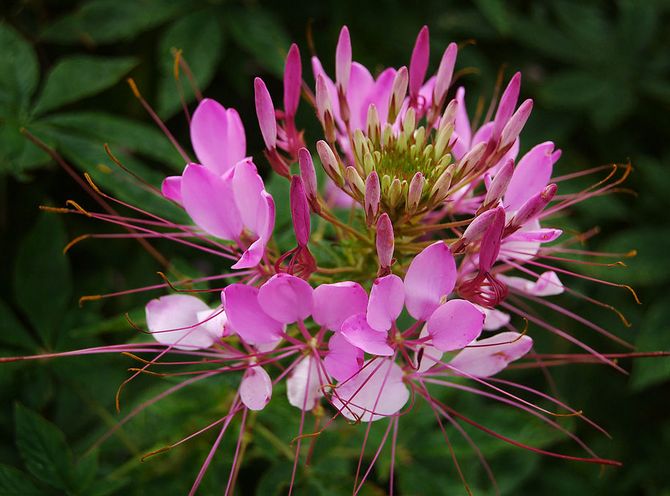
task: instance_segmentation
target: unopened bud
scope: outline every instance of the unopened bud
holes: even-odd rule
[[[503,197],[511,180],[514,170],[514,159],[508,159],[503,166],[499,169],[488,188],[483,204],[483,207],[489,207],[494,204]]]
[[[254,81],[255,97],[255,104],[258,121],[262,136],[267,149],[272,150],[276,147],[277,135],[276,119],[274,107],[271,97],[264,82],[260,78],[256,77]]]
[[[372,171],[367,177],[365,184],[364,207],[368,226],[373,223],[379,212],[381,196],[381,187],[378,175],[376,171]]]
[[[290,205],[293,224],[295,234],[298,245],[303,247],[308,244],[311,229],[310,222],[310,210],[302,179],[298,176],[292,176],[290,190]]]
[[[520,208],[508,224],[505,230],[505,235],[508,235],[520,228],[526,223],[539,215],[553,198],[557,190],[557,184],[550,184],[544,188],[544,189],[527,200]]]
[[[390,206],[393,207],[397,206],[402,198],[402,183],[398,178],[394,178],[391,182],[388,192],[388,201]]]
[[[486,229],[483,233],[479,251],[479,266],[480,272],[485,273],[489,272],[496,260],[499,254],[502,236],[505,225],[505,209],[501,206],[492,210],[492,216],[491,221]]]
[[[512,115],[517,103],[520,91],[521,73],[517,72],[511,79],[501,97],[493,122],[492,137],[494,141],[499,139],[503,129]]]
[[[397,71],[393,82],[389,105],[388,118],[388,123],[393,123],[396,118],[404,100],[407,92],[408,82],[408,73],[407,68],[404,66]]]
[[[417,172],[413,177],[409,185],[409,189],[408,190],[406,208],[409,213],[415,213],[421,201],[425,179],[421,172]]]
[[[384,213],[379,218],[377,223],[376,246],[379,263],[382,270],[387,269],[391,266],[394,250],[394,237],[393,226],[388,214]]]
[[[365,184],[363,180],[357,170],[351,166],[347,166],[345,172],[345,182],[348,186],[353,195],[359,198],[363,198],[365,191]]]
[[[427,26],[423,26],[418,35],[413,50],[410,61],[409,80],[409,87],[411,100],[415,101],[421,87],[424,81],[429,61],[429,32]]]
[[[347,26],[343,26],[340,33],[336,49],[336,79],[338,87],[343,94],[346,94],[348,84],[349,80],[352,62],[352,50],[349,32]]]
[[[533,107],[533,101],[530,99],[526,99],[511,117],[503,129],[499,147],[501,150],[511,146],[519,135],[530,115]]]
[[[443,54],[437,73],[435,81],[435,86],[433,92],[433,103],[439,108],[442,104],[451,82],[458,49],[457,44],[452,42],[448,46]]]
[[[302,77],[302,69],[298,45],[292,44],[286,57],[284,75],[284,110],[287,117],[291,117],[295,116],[299,104],[301,91]]]
[[[306,195],[312,209],[316,213],[320,212],[320,206],[318,200],[317,178],[315,169],[310,152],[305,148],[301,148],[298,153],[300,171],[300,175],[302,179]]]
[[[381,138],[381,125],[377,109],[374,104],[370,104],[368,108],[367,119],[367,136],[371,139],[373,143],[378,143]]]
[[[324,140],[319,140],[316,145],[318,155],[327,174],[339,184],[341,184],[342,176],[337,159],[329,145]]]
[[[451,170],[447,169],[439,176],[437,180],[434,184],[430,192],[430,198],[432,203],[438,203],[445,199],[448,193],[451,186],[452,178]]]

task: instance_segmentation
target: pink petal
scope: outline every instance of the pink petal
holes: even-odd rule
[[[544,297],[561,294],[564,292],[564,287],[557,275],[554,271],[546,271],[540,275],[536,281],[532,281],[519,277],[499,276],[500,280],[509,286],[529,295]]]
[[[246,155],[246,141],[244,129],[239,115],[235,109],[226,109],[213,99],[204,99],[200,103],[193,115],[190,126],[191,141],[199,162],[218,174],[222,174],[231,168]]]
[[[243,339],[248,343],[253,345],[273,342],[280,338],[283,333],[283,325],[265,313],[258,301],[258,288],[241,284],[234,284],[225,288],[223,292],[225,309],[230,327]]]
[[[317,324],[322,325],[333,331],[339,331],[344,321],[352,315],[359,313],[365,313],[368,299],[364,288],[359,284],[355,282],[346,281],[332,284],[322,284],[315,289],[313,294],[314,300],[313,319]]]
[[[181,186],[182,176],[169,176],[164,179],[161,186],[161,191],[163,196],[181,205],[183,204],[181,192]]]
[[[477,377],[488,377],[496,374],[506,368],[508,364],[524,356],[532,348],[533,342],[531,337],[514,332],[504,332],[491,337],[476,341],[472,347],[463,349],[448,364],[454,368],[454,372]]]
[[[264,190],[264,182],[258,174],[256,167],[250,158],[235,164],[232,180],[232,188],[236,204],[244,225],[254,233],[258,235],[261,230],[258,225],[259,219],[259,210],[263,208],[264,201],[261,194]]]
[[[190,163],[185,169],[182,178],[181,191],[184,208],[196,225],[211,235],[224,239],[233,240],[237,239],[242,231],[243,226],[239,211],[234,201],[232,185],[231,181],[220,176],[205,166]]]
[[[145,309],[147,326],[152,335],[159,343],[172,346],[177,349],[201,349],[210,347],[214,341],[211,334],[198,323],[202,322],[198,319],[198,312],[211,312],[207,304],[198,298],[189,295],[173,294],[154,299],[147,304]]]
[[[319,370],[316,362],[313,356],[310,355],[301,359],[299,363],[295,366],[290,376],[287,380],[287,395],[289,403],[295,407],[307,411],[311,410],[315,407],[317,402],[323,394],[321,389],[322,381],[325,383],[328,379],[324,377],[323,371]]]
[[[239,261],[232,266],[233,269],[240,269],[254,267],[260,262],[265,252],[265,248],[272,234],[275,220],[275,208],[274,201],[271,195],[263,190],[261,193],[261,207],[258,211],[258,216],[256,222],[259,238],[251,244],[243,254]]]
[[[453,299],[439,306],[427,321],[427,329],[432,338],[432,344],[441,351],[446,352],[464,348],[481,334],[484,321],[484,314],[471,303],[465,300]]]
[[[511,79],[501,97],[494,119],[494,123],[492,135],[496,139],[500,138],[503,129],[512,115],[516,107],[520,91],[521,73],[517,71]]]
[[[377,359],[368,362],[360,372],[352,379],[338,386],[332,397],[333,406],[339,410],[347,419],[367,422],[374,421],[397,413],[407,402],[410,396],[409,391],[403,381],[403,371],[396,363],[389,359]]]
[[[352,316],[343,322],[341,329],[341,334],[348,342],[367,353],[374,355],[385,356],[389,356],[393,355],[393,349],[387,344],[388,332],[379,332],[368,325],[365,313],[361,313]]]
[[[367,121],[367,113],[369,105],[374,104],[378,112],[380,122],[386,122],[388,115],[388,105],[396,72],[394,68],[387,68],[376,79],[372,88],[371,88],[365,103],[361,107],[361,113],[360,118],[362,123]]]
[[[311,60],[314,78],[317,82],[320,77],[323,78],[332,107],[334,116],[341,123],[339,104],[339,100],[337,96],[337,90],[335,84],[328,76],[323,69],[321,63],[317,57],[313,56]]]
[[[229,331],[225,328],[228,320],[226,314],[221,307],[214,309],[209,309],[198,312],[197,317],[202,326],[212,337],[216,341],[229,334]]]
[[[456,97],[457,107],[454,128],[454,135],[457,139],[453,151],[454,155],[457,159],[461,159],[470,149],[471,146],[472,134],[469,117],[467,113],[467,109],[465,103],[465,90],[463,87],[459,87],[456,93]]]
[[[249,409],[255,411],[262,410],[270,401],[272,393],[272,380],[266,371],[261,366],[251,366],[245,373],[240,385],[239,390],[240,398],[243,404]]]
[[[410,61],[409,74],[409,89],[411,98],[417,96],[420,88],[424,81],[429,61],[429,31],[426,25],[420,31],[417,37]]]
[[[512,211],[518,210],[526,201],[546,187],[551,177],[554,163],[554,144],[551,142],[546,142],[535,146],[521,158],[515,169],[511,180],[508,186],[504,199],[505,207]]]
[[[494,309],[487,308],[476,306],[485,314],[484,326],[484,330],[488,331],[492,331],[497,330],[501,328],[509,323],[511,319],[510,315],[504,312]]]
[[[421,362],[417,361],[419,357],[419,353],[415,353],[415,361],[417,369],[417,373],[422,373],[427,371],[442,360],[443,352],[434,347],[429,344],[426,344],[421,347],[424,350],[421,354]],[[419,337],[422,338],[428,336],[427,328],[424,325]]]
[[[404,285],[402,280],[397,275],[392,274],[376,279],[372,287],[367,308],[367,323],[373,328],[378,331],[388,331],[391,327],[402,311],[405,298]]]
[[[256,112],[263,139],[267,149],[271,150],[276,147],[277,135],[276,118],[274,106],[270,95],[264,82],[260,78],[256,77],[254,81],[255,97],[255,102]]]
[[[341,333],[334,333],[331,337],[328,344],[329,350],[324,359],[324,365],[328,373],[338,381],[344,381],[349,379],[361,369],[364,361],[364,351],[353,345],[343,337]]]
[[[346,94],[350,112],[350,125],[352,129],[364,129],[367,121],[367,116],[370,96],[375,84],[374,79],[366,67],[359,63],[355,62],[351,65],[350,77]]]
[[[349,32],[347,26],[343,26],[340,33],[336,49],[336,80],[339,86],[346,92],[349,81],[352,61],[352,50]]]
[[[284,111],[287,116],[294,116],[297,110],[300,100],[302,80],[302,69],[298,45],[292,44],[286,57],[284,75]]]
[[[405,305],[411,316],[418,320],[426,320],[440,304],[441,299],[446,296],[453,290],[456,279],[456,267],[454,259],[447,245],[441,240],[427,247],[412,260],[408,269],[404,280],[405,288]]]
[[[287,274],[280,273],[275,275],[266,282],[260,289],[258,295],[258,301],[260,305],[267,314],[274,319],[284,324],[287,324],[306,319],[312,313],[313,303],[313,288],[305,281],[297,277]]]
[[[434,89],[435,101],[436,104],[440,104],[447,93],[452,77],[458,49],[457,44],[452,42],[448,46],[443,55],[438,70]]]

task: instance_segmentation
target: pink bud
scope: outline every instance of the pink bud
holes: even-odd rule
[[[340,33],[336,50],[336,80],[339,87],[342,91],[342,93],[346,94],[349,80],[352,62],[352,50],[349,32],[347,26],[343,26]]]
[[[491,223],[493,221],[496,214],[496,210],[489,210],[477,216],[468,226],[462,235],[461,238],[465,243],[474,242],[480,239]]]
[[[285,63],[284,78],[284,110],[287,117],[294,117],[299,104],[300,99],[302,79],[302,69],[299,50],[297,44],[292,44],[288,52]]]
[[[522,205],[514,216],[510,221],[506,230],[508,234],[524,225],[525,223],[539,215],[553,198],[557,190],[557,184],[549,184],[540,192],[531,197]]]
[[[379,207],[381,198],[381,188],[379,178],[377,172],[373,170],[368,176],[365,182],[364,207],[369,226],[373,222],[379,211]]]
[[[396,73],[392,86],[392,90],[390,95],[388,115],[388,122],[394,122],[405,98],[408,85],[408,73],[407,68],[403,65]]]
[[[255,106],[261,132],[267,149],[272,150],[276,148],[277,134],[276,120],[274,106],[270,95],[264,82],[260,78],[256,77],[254,81],[255,95]]]
[[[498,171],[495,176],[489,187],[484,201],[482,206],[488,206],[492,205],[500,199],[504,195],[511,180],[514,170],[514,160],[509,158],[505,163]]]
[[[501,206],[492,210],[493,214],[491,222],[484,233],[482,239],[480,247],[479,264],[480,272],[485,273],[489,272],[498,257],[504,227],[505,227],[505,209]]]
[[[299,150],[298,155],[299,160],[300,174],[308,200],[313,209],[317,208],[318,212],[317,185],[316,172],[310,152],[304,147]]]
[[[424,81],[429,61],[429,31],[427,26],[423,26],[417,37],[410,61],[409,82],[410,97],[414,100],[418,95],[420,89]]]
[[[503,129],[512,115],[519,97],[521,77],[521,73],[517,72],[511,79],[501,97],[494,119],[492,135],[494,139],[498,139],[500,136]]]
[[[526,99],[511,117],[503,129],[500,142],[500,149],[511,145],[519,135],[530,115],[533,105],[532,99]]]
[[[342,175],[340,171],[337,159],[329,145],[323,140],[319,140],[316,145],[317,151],[324,169],[330,177],[340,183]]]
[[[408,189],[407,198],[407,210],[412,213],[415,212],[419,205],[422,197],[425,180],[424,176],[421,172],[417,172],[412,178]]]
[[[290,188],[290,206],[295,234],[298,245],[303,247],[308,244],[311,229],[310,224],[310,211],[302,180],[299,176],[292,176]]]
[[[328,110],[332,116],[332,107],[328,90],[325,80],[323,76],[319,75],[317,79],[316,86],[316,95],[315,95],[317,110],[318,118],[324,125],[325,121],[325,115]]]
[[[452,42],[448,46],[443,55],[437,72],[435,83],[433,100],[436,105],[440,105],[446,94],[450,85],[456,60],[457,52],[457,44]]]
[[[394,249],[394,239],[393,226],[389,216],[384,212],[379,218],[377,223],[376,246],[380,266],[382,269],[386,269],[390,267],[392,261]]]

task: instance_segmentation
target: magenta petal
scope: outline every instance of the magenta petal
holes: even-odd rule
[[[355,375],[362,367],[364,360],[364,351],[353,345],[343,337],[341,333],[334,333],[331,337],[328,344],[329,350],[324,359],[324,365],[328,373],[338,381],[344,381]]]
[[[409,69],[409,93],[412,98],[417,96],[424,81],[429,61],[429,31],[427,26],[423,26],[418,35],[415,44],[411,57]]]
[[[267,314],[276,320],[284,324],[287,324],[306,319],[312,313],[313,303],[313,288],[305,281],[297,277],[287,274],[280,273],[275,275],[266,282],[260,289],[258,295],[258,300],[261,306]]]
[[[432,339],[432,344],[441,351],[446,352],[464,348],[481,334],[484,322],[484,314],[471,303],[465,300],[453,299],[439,306],[427,321],[427,330]]]
[[[341,327],[341,334],[348,342],[369,354],[383,356],[389,356],[393,355],[393,350],[387,342],[388,336],[387,332],[379,332],[368,325],[365,314],[361,313],[352,316],[344,321]]]
[[[514,112],[518,99],[520,91],[521,73],[517,72],[510,80],[500,99],[500,101],[494,118],[494,122],[492,136],[497,139],[500,138],[503,129]]]
[[[319,399],[323,395],[321,387],[322,383],[326,383],[329,380],[324,376],[323,371],[318,368],[317,363],[314,357],[310,355],[301,359],[299,363],[295,366],[290,376],[286,381],[287,387],[287,397],[290,404],[302,410],[308,411],[313,409]]]
[[[234,199],[231,181],[223,178],[208,168],[198,164],[189,164],[185,169],[182,177],[181,190],[184,208],[196,225],[211,235],[224,239],[233,240],[237,239],[242,231],[242,220]]]
[[[274,106],[270,95],[265,84],[262,79],[256,77],[254,81],[255,97],[255,102],[256,112],[262,136],[267,149],[271,150],[276,147],[277,135],[276,118]]]
[[[449,365],[454,368],[454,372],[477,377],[488,377],[496,374],[506,368],[508,364],[524,356],[532,348],[533,342],[531,337],[514,332],[504,332],[491,337],[476,341],[472,347],[463,349],[450,361]]]
[[[404,280],[405,288],[405,305],[411,316],[418,320],[426,320],[440,304],[441,299],[446,296],[453,290],[457,275],[455,261],[447,245],[441,240],[427,247],[412,260],[408,269]]]
[[[226,109],[213,99],[204,99],[199,104],[192,117],[190,127],[191,141],[199,162],[218,174],[222,174],[231,168],[246,155],[246,141],[244,129],[239,115],[235,109]]]
[[[546,142],[535,146],[520,159],[515,169],[511,180],[508,186],[504,199],[505,207],[512,211],[518,210],[520,206],[534,195],[538,193],[548,184],[551,177],[554,163],[554,144],[551,142]]]
[[[181,192],[181,186],[182,176],[169,176],[164,179],[161,186],[161,191],[163,196],[181,205],[183,202]]]
[[[366,67],[359,63],[355,62],[351,65],[347,93],[346,92],[350,113],[350,126],[354,129],[358,128],[365,129],[367,121],[367,116],[370,96],[375,84],[374,78]]]
[[[372,287],[367,308],[367,323],[373,328],[378,331],[388,331],[391,327],[402,311],[405,299],[404,285],[402,280],[397,275],[392,274],[376,279]]]
[[[283,324],[266,314],[258,301],[258,288],[241,284],[233,284],[224,289],[224,305],[230,327],[243,339],[248,343],[253,345],[273,342],[278,340],[283,333]]]
[[[260,176],[258,175],[256,167],[249,158],[235,165],[232,181],[232,187],[235,200],[237,206],[244,225],[257,235],[261,229],[257,224],[259,220],[259,209],[263,208],[263,200],[261,193],[264,189],[264,185]]]
[[[177,349],[195,349],[208,348],[214,341],[214,337],[202,326],[198,324],[202,321],[198,318],[199,312],[210,312],[208,305],[198,298],[189,295],[173,294],[154,299],[147,304],[145,309],[147,326],[152,335],[159,343],[172,346]]]
[[[284,75],[284,111],[287,116],[294,116],[298,107],[300,99],[302,79],[302,68],[298,46],[294,43],[292,44],[286,57]]]
[[[369,361],[359,373],[352,379],[338,386],[332,397],[333,406],[339,410],[343,416],[351,420],[360,420],[364,422],[374,421],[397,413],[408,402],[410,395],[409,391],[403,380],[404,375],[402,370],[396,363],[389,359],[377,359]]]
[[[272,393],[272,380],[266,371],[261,366],[251,366],[245,373],[240,385],[239,390],[240,398],[242,402],[248,409],[256,411],[262,410],[270,401]]]
[[[364,288],[359,284],[354,282],[346,281],[332,284],[322,284],[315,289],[313,294],[314,300],[313,319],[317,324],[322,325],[333,331],[339,331],[344,321],[352,315],[359,313],[365,313],[368,299]]]

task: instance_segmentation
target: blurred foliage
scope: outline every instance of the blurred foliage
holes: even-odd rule
[[[367,3],[343,0],[260,3],[214,0],[3,1],[0,22],[0,229],[2,233],[0,280],[0,353],[6,356],[65,350],[137,339],[122,313],[141,323],[146,293],[77,305],[78,296],[154,284],[160,265],[131,241],[84,241],[65,257],[60,253],[69,238],[105,229],[83,217],[38,213],[38,204],[61,205],[68,199],[92,203],[62,169],[20,132],[24,127],[117,197],[173,217],[179,215],[117,168],[101,147],[105,142],[128,169],[154,184],[183,165],[181,158],[147,116],[123,80],[129,75],[183,145],[189,142],[173,72],[174,53],[180,49],[198,86],[208,95],[239,109],[247,129],[249,150],[264,166],[253,108],[252,77],[262,74],[278,96],[283,59],[291,40],[300,44],[307,75],[309,50],[315,50],[331,70],[337,33],[344,22],[351,28],[355,58],[373,68],[407,63],[418,28],[429,23],[433,65],[449,40],[462,43],[459,65],[466,86],[471,110],[477,98],[490,100],[498,71],[524,71],[523,95],[535,98],[537,106],[524,134],[523,147],[551,138],[564,151],[559,174],[612,162],[631,162],[636,170],[621,193],[582,204],[558,221],[564,228],[584,231],[596,225],[602,233],[586,242],[593,250],[639,253],[622,268],[580,267],[593,276],[633,284],[644,304],[639,307],[625,290],[574,280],[574,289],[617,306],[634,324],[629,330],[607,309],[561,296],[560,303],[634,342],[640,351],[670,349],[670,308],[666,296],[670,280],[670,173],[670,29],[669,0],[425,1],[413,6],[399,0]],[[0,495],[65,494],[186,494],[214,438],[213,432],[140,464],[141,455],[167,445],[221,417],[238,377],[217,377],[196,384],[136,416],[98,449],[88,449],[121,418],[114,413],[113,394],[134,362],[120,356],[92,356],[0,366]],[[666,359],[623,360],[629,378],[596,365],[574,365],[551,373],[559,396],[604,425],[614,437],[610,441],[574,419],[557,419],[604,456],[623,460],[623,469],[606,469],[534,455],[466,428],[492,465],[502,494],[583,494],[670,495],[667,448],[670,444],[670,362]],[[397,480],[400,494],[464,494],[444,438],[426,405],[400,421]],[[255,428],[239,478],[239,494],[284,494],[292,463],[292,444],[299,418],[279,389],[266,412],[250,419]],[[364,429],[342,424],[318,437],[311,466],[301,471],[298,494],[350,494]],[[529,416],[464,394],[447,394],[449,402],[495,430],[531,444],[573,454],[580,453],[567,439]],[[449,439],[475,494],[492,494],[491,485],[470,446],[448,425]],[[201,494],[218,494],[225,485],[239,425],[234,422],[204,480]],[[172,378],[136,379],[123,397],[123,413],[176,383]],[[191,260],[185,249],[156,243],[184,274],[211,273],[219,268],[210,259]],[[602,350],[624,351],[565,317],[553,315],[552,321]],[[384,494],[390,473],[388,455],[383,455],[363,494]],[[568,344],[533,328],[539,350],[570,352]],[[386,426],[374,424],[365,457],[369,462]],[[520,373],[524,382],[545,389],[548,385],[540,372]],[[182,71],[181,88],[190,104],[196,96]],[[316,136],[308,110],[299,113],[311,137]],[[277,197],[286,197],[285,183],[273,181],[270,187]]]

